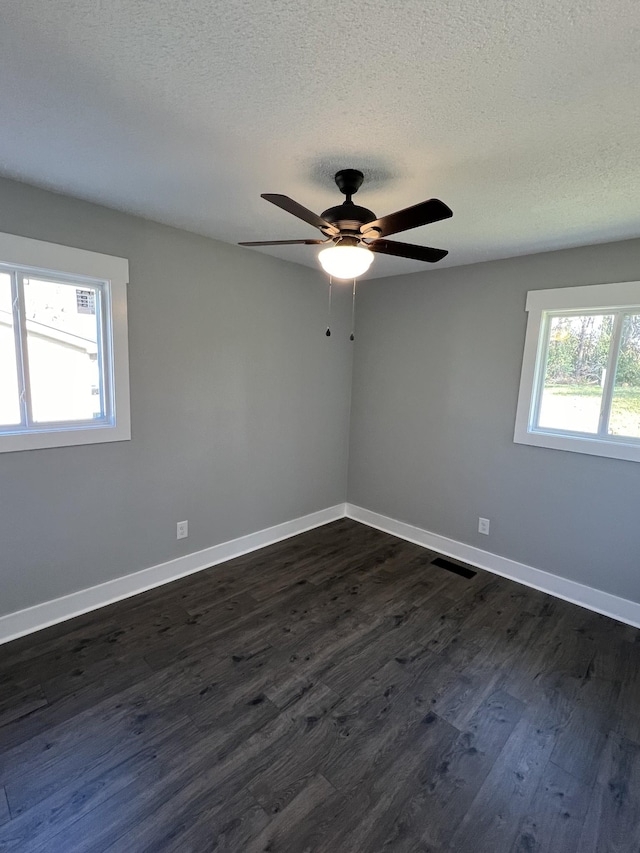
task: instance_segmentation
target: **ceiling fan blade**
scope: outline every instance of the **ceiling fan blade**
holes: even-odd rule
[[[416,260],[434,263],[444,258],[449,251],[440,249],[393,241],[382,239],[378,239],[367,245],[370,251]]]
[[[319,216],[283,194],[262,194],[261,197],[277,206],[287,212],[301,219],[311,225],[324,231],[325,233],[334,235],[339,233],[339,229],[324,220]]]
[[[372,221],[361,226],[360,230],[363,234],[373,229],[379,231],[381,237],[435,222],[451,217],[453,213],[447,205],[438,199],[431,199]]]
[[[257,241],[241,242],[237,245],[246,246],[256,246],[279,245],[291,245],[295,244],[316,245],[324,244],[330,242],[330,238],[325,240],[317,239],[301,239],[291,240],[269,241]]]

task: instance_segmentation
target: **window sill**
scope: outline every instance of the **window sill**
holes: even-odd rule
[[[592,438],[585,436],[573,436],[556,433],[538,431],[534,432],[516,428],[514,439],[515,443],[598,456],[622,460],[640,462],[640,444],[633,442],[625,442],[624,439],[607,441],[596,437]]]
[[[122,426],[83,426],[76,428],[34,430],[30,432],[10,433],[0,434],[0,453],[68,446],[124,441],[132,439],[129,424]]]

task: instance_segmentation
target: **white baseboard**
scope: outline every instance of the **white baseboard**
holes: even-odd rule
[[[12,613],[0,617],[0,644],[85,613],[226,561],[338,519],[345,516],[345,504],[339,504],[275,526],[189,554],[155,566]]]
[[[428,531],[348,503],[345,508],[347,517],[455,559],[510,579],[633,626],[640,628],[640,604],[530,566]]]
[[[338,505],[196,552],[175,559],[89,588],[0,617],[0,644],[178,579],[346,516],[352,519],[442,554],[542,591],[640,629],[640,604],[570,580],[388,517],[349,503]]]

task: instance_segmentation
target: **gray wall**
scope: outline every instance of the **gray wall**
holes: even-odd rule
[[[345,500],[352,345],[348,340],[350,302],[345,290],[337,294],[333,337],[326,339],[326,279],[319,272],[4,179],[0,183],[0,231],[126,257],[130,262],[129,316],[132,440],[128,442],[0,454],[0,615],[120,576],[341,502]],[[189,539],[176,542],[176,521],[189,519]]]
[[[131,442],[0,454],[0,615],[177,557],[343,501],[346,491],[352,346],[349,342],[349,288],[337,289],[334,336],[325,338],[326,280],[319,272],[13,182],[0,180],[0,230],[130,258],[129,320],[132,429]],[[630,241],[362,283],[359,289],[352,406],[348,497],[355,504],[634,600],[640,600],[640,464],[513,444],[512,438],[526,320],[526,290],[640,278],[640,241]],[[190,537],[177,543],[174,523],[187,517]],[[477,534],[477,516],[491,518],[491,536]]]
[[[640,279],[640,241],[634,240],[361,283],[358,299],[357,343],[354,366],[348,498],[355,504],[426,529],[630,599],[640,602],[640,464],[516,444],[512,441],[526,322],[525,297],[528,290]],[[477,533],[478,515],[492,519],[489,537]]]

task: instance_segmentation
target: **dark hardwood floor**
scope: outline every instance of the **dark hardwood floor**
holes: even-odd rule
[[[431,564],[435,554],[348,520],[342,520],[0,648],[0,849],[3,853],[188,851],[392,853],[638,853],[640,849],[640,631],[479,570],[470,580]]]

